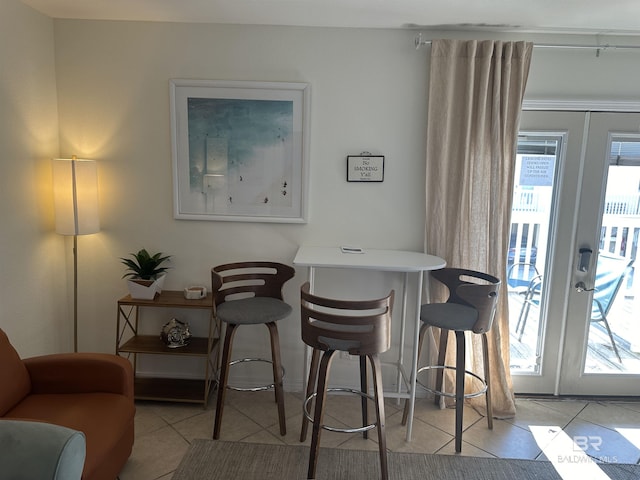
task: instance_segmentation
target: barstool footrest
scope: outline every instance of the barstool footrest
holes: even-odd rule
[[[254,387],[240,387],[234,386],[227,384],[226,388],[230,390],[246,392],[254,392],[270,390],[274,388],[276,384],[272,383],[271,384]],[[244,359],[239,359],[229,362],[229,367],[242,363],[253,362],[260,362],[272,364],[274,363],[270,360],[261,358],[242,358]],[[285,370],[283,366],[281,366],[282,376],[283,381],[285,377]],[[220,368],[217,372],[218,383],[219,385],[219,378]]]
[[[353,428],[346,428],[334,427],[327,425],[321,425],[320,428],[329,431],[341,433],[360,433],[371,430],[378,425],[374,423],[365,426]],[[345,392],[361,396],[371,401],[376,401],[373,396],[358,390],[349,388],[328,388],[326,393],[333,392]],[[313,425],[314,420],[309,411],[309,406],[312,399],[318,395],[315,392],[307,397],[303,405],[303,414]]]
[[[479,391],[468,393],[463,395],[463,398],[474,398],[482,395],[486,393],[488,386],[484,378],[481,377],[475,373],[465,369],[464,373],[478,380],[482,383],[483,387]],[[416,379],[416,383],[426,391],[433,394],[446,397],[455,398],[456,394],[454,393],[439,391],[428,387]],[[418,374],[426,370],[447,369],[456,371],[455,366],[445,365],[428,365],[420,368],[417,372]]]

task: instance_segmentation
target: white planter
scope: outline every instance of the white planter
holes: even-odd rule
[[[150,280],[132,279],[126,280],[131,298],[138,299],[144,299],[151,300],[155,298],[155,295],[161,293],[166,274],[162,274],[155,280]]]

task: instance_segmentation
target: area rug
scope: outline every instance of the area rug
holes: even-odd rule
[[[502,459],[408,453],[389,453],[388,458],[390,480],[423,480],[431,478],[441,480],[535,480],[572,479],[587,480],[605,478],[613,480],[636,480],[640,478],[640,466],[625,464],[598,464],[599,473],[594,477],[583,470],[584,465],[576,465],[569,470],[574,474],[559,474],[553,464],[547,461]],[[194,440],[173,476],[173,480],[287,480],[307,478],[309,447],[244,443],[207,440]],[[321,448],[318,464],[316,480],[369,480],[380,478],[378,452],[340,449]]]

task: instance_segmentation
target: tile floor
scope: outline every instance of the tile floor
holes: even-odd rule
[[[470,407],[465,407],[462,455],[509,458],[541,459],[557,457],[561,461],[571,459],[580,451],[575,445],[582,447],[595,462],[640,463],[640,402],[536,399],[518,398],[516,418],[494,421],[494,430],[488,430],[485,419]],[[215,408],[215,397],[205,410],[201,405],[159,402],[137,402],[136,439],[132,455],[120,475],[121,480],[169,480],[192,440],[199,438],[211,438]],[[299,444],[298,438],[302,415],[300,395],[287,393],[286,402],[288,434],[283,437],[279,435],[276,410],[272,392],[248,393],[230,391],[227,396],[221,439],[245,442]],[[401,425],[402,409],[393,399],[386,403],[387,429],[387,445],[390,451],[453,454],[454,409],[440,410],[425,398],[416,402],[412,442],[405,442],[406,429]],[[321,445],[328,447],[377,450],[375,429],[367,441],[357,434],[342,434],[323,431]],[[346,396],[331,396],[327,412],[335,426],[358,417],[359,400]],[[571,438],[575,441],[568,447],[563,441]]]

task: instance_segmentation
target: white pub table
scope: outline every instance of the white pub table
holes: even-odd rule
[[[316,269],[321,268],[343,268],[364,269],[404,273],[402,300],[401,324],[397,363],[398,375],[398,387],[396,392],[384,392],[385,396],[389,398],[405,398],[409,400],[409,412],[406,436],[407,441],[411,440],[415,400],[418,356],[418,345],[420,325],[420,309],[422,302],[422,293],[424,272],[441,269],[446,266],[445,260],[436,256],[418,252],[394,250],[364,249],[360,251],[346,247],[330,247],[304,246],[299,247],[293,262],[296,266],[308,267],[309,279],[311,292],[314,292],[314,280]],[[412,342],[411,361],[411,371],[408,376],[404,366],[405,348],[407,300],[407,289],[412,273],[415,278],[417,289],[414,324],[414,337]],[[304,368],[305,376],[308,371],[309,347],[305,348]],[[407,387],[405,392],[402,388],[402,382]],[[306,386],[306,376],[302,382]]]

